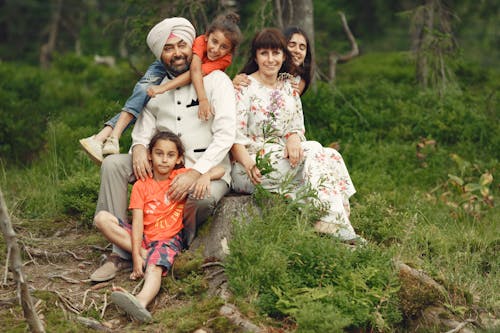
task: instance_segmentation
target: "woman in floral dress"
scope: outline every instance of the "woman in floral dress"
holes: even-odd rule
[[[250,57],[242,72],[248,75],[253,84],[236,88],[237,110],[237,133],[235,143],[231,150],[234,161],[232,170],[233,188],[238,193],[253,193],[257,184],[272,192],[293,196],[302,188],[307,185],[316,191],[318,200],[313,203],[327,208],[327,212],[314,226],[318,232],[332,234],[345,241],[349,241],[359,239],[349,221],[349,197],[354,194],[355,190],[341,155],[334,149],[322,147],[317,141],[306,141],[302,108],[300,97],[292,85],[293,76],[297,74],[283,34],[277,29],[269,28],[257,33],[252,42]]]

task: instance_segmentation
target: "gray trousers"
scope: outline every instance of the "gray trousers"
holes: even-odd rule
[[[129,154],[115,154],[109,156],[104,159],[101,167],[101,182],[96,210],[96,214],[101,210],[107,211],[124,221],[127,221],[128,199],[128,184],[136,181],[132,168],[132,156]],[[202,200],[198,200],[188,197],[185,205],[183,222],[184,222],[183,237],[186,246],[189,246],[196,235],[197,228],[204,223],[213,212],[218,202],[229,190],[228,184],[222,180],[216,180],[211,182],[210,189],[210,196]],[[126,251],[114,245],[113,246],[113,252],[126,259],[130,259],[130,254]]]

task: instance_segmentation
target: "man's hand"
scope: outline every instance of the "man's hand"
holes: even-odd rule
[[[195,199],[200,200],[210,195],[210,176],[208,173],[204,173],[206,174],[201,175],[197,181],[193,184],[193,188],[192,195]]]
[[[179,201],[184,199],[194,187],[195,183],[201,175],[198,171],[194,170],[190,170],[185,173],[176,176],[172,182],[170,188],[168,192],[168,196],[170,200],[175,201]]]
[[[297,134],[293,134],[288,137],[286,144],[285,150],[284,153],[286,159],[287,157],[292,168],[294,168],[302,161],[303,157],[303,150],[301,146],[301,142],[300,138]]]
[[[148,154],[146,146],[141,145],[135,145],[132,150],[133,171],[136,178],[137,179],[145,180],[147,177],[151,177],[153,176],[150,162],[148,158]]]

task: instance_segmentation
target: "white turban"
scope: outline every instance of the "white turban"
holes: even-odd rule
[[[184,40],[191,48],[195,37],[195,30],[192,24],[187,19],[180,17],[174,17],[165,19],[153,27],[149,33],[146,40],[149,47],[156,58],[160,60],[165,43],[172,34]]]

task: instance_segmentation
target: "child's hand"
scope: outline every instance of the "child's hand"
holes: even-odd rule
[[[214,114],[213,110],[207,99],[203,99],[199,101],[198,115],[199,119],[204,120],[206,121],[210,119]]]
[[[131,274],[130,273],[130,278],[131,280],[135,280],[144,276],[144,270],[145,262],[144,258],[140,255],[134,255],[133,258],[133,270]]]
[[[300,89],[299,82],[295,81],[297,80],[292,80],[291,83],[292,88],[300,95],[300,91],[301,93]]]
[[[164,92],[161,88],[160,86],[152,86],[148,88],[147,91],[148,96],[153,97],[154,97],[158,94],[160,94]]]
[[[233,78],[233,84],[234,88],[239,89],[240,87],[244,87],[248,86],[251,82],[249,78],[246,74],[242,73],[237,75]]]
[[[193,198],[197,199],[198,200],[203,199],[210,195],[210,177],[208,173],[204,173],[206,174],[201,175],[197,181],[194,185],[193,191],[192,194]]]

